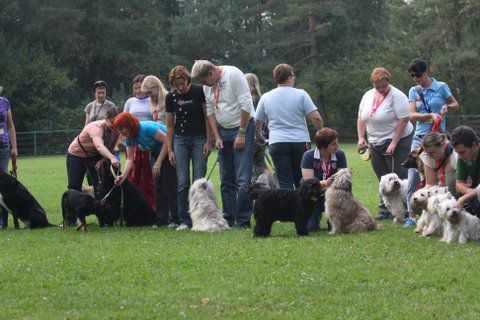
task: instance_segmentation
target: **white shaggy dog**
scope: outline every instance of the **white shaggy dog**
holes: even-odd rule
[[[356,232],[377,230],[377,226],[370,213],[366,207],[365,207],[355,199],[352,193],[352,172],[350,168],[346,168],[338,171],[334,176],[334,181],[327,189],[325,195],[326,200],[325,205],[326,211],[326,215],[332,227],[330,234]]]
[[[411,202],[414,207],[422,210],[421,216],[417,223],[417,228],[413,231],[417,233],[422,233],[426,227],[425,218],[429,215],[426,211],[429,198],[434,195],[443,194],[448,192],[448,188],[446,187],[433,186],[430,188],[423,188],[418,190],[412,195]]]
[[[396,173],[391,173],[385,175],[381,177],[379,184],[379,191],[385,205],[394,217],[394,223],[400,223],[404,220],[405,214],[407,210],[407,199],[408,179],[401,180]]]
[[[444,220],[440,217],[438,213],[440,205],[444,202],[451,200],[453,197],[450,192],[446,192],[448,193],[434,195],[429,198],[426,209],[422,215],[424,215],[424,221],[425,225],[421,236],[428,237],[434,235],[438,236],[443,235],[443,226]]]
[[[224,218],[222,213],[218,208],[216,196],[213,185],[209,180],[203,178],[194,182],[189,191],[189,211],[192,221],[192,231],[205,231],[209,232],[218,231],[229,229],[228,223]]]
[[[470,214],[464,210],[457,208],[455,202],[450,201],[440,204],[439,215],[445,217],[447,222],[445,228],[444,236],[441,240],[449,243],[455,241],[463,244],[471,240],[480,240],[480,218]]]

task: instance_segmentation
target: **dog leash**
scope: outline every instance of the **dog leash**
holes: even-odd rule
[[[219,156],[217,154],[217,158],[214,164],[214,165],[210,171],[207,177],[207,180],[210,180],[210,178],[219,160]]]
[[[114,184],[113,186],[105,196],[100,200],[102,205],[103,205],[108,197],[111,193],[111,192],[118,186]],[[115,172],[112,165],[110,165],[110,170],[114,179],[115,180],[116,180],[118,176]]]

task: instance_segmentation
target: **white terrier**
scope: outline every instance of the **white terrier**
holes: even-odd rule
[[[379,184],[379,191],[384,203],[389,211],[391,212],[394,217],[394,223],[400,223],[404,220],[405,214],[407,210],[407,195],[408,181],[407,179],[401,180],[396,173],[391,173],[385,175],[381,177]]]

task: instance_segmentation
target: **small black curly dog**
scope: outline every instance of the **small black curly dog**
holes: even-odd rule
[[[320,181],[316,178],[304,180],[300,188],[295,190],[285,189],[278,189],[274,190],[268,189],[263,189],[261,185],[255,184],[249,189],[250,199],[255,200],[254,205],[253,213],[256,223],[252,234],[257,237],[266,237],[270,235],[273,222],[277,221],[288,222],[294,222],[296,230],[298,235],[304,236],[308,235],[307,225],[317,200],[321,197],[321,192]]]

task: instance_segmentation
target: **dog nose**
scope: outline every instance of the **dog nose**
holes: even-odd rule
[[[412,199],[415,201],[417,201],[417,198],[415,197]]]

